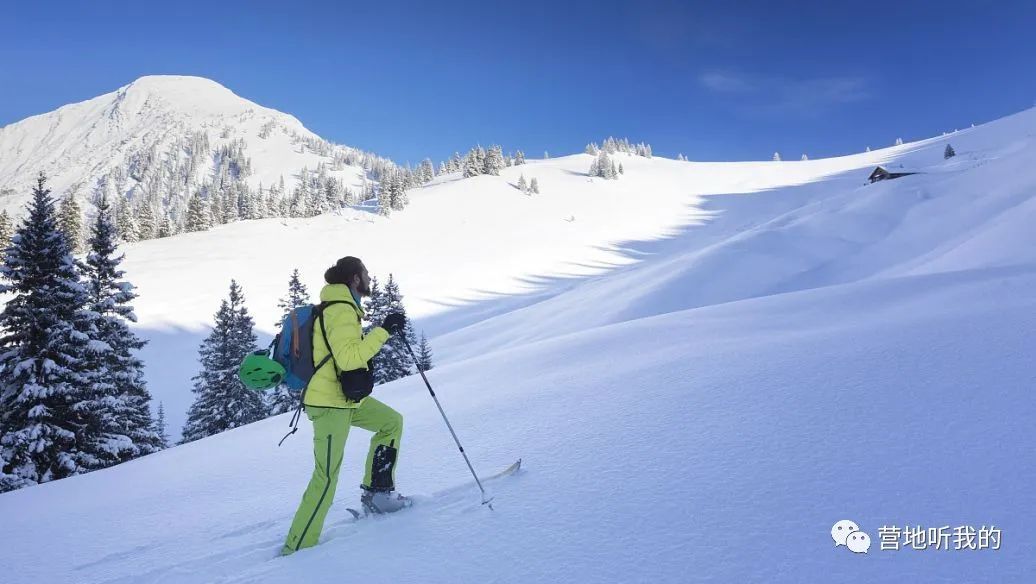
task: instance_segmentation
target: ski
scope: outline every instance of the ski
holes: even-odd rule
[[[490,476],[481,478],[482,481],[486,482],[495,480],[512,475],[518,472],[521,467],[522,459],[519,458],[518,460],[503,470]],[[361,520],[373,515],[365,511],[347,507],[346,510],[352,517],[353,522]],[[443,492],[448,493],[456,491],[461,487],[454,487]],[[408,507],[414,506],[415,500],[411,499],[412,503]],[[466,489],[467,485],[462,486]]]

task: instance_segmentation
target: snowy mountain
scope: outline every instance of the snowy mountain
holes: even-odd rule
[[[406,427],[396,482],[419,499],[416,508],[383,520],[349,523],[367,437],[357,430],[348,442],[342,480],[320,545],[287,558],[275,557],[313,465],[310,424],[277,449],[289,419],[277,417],[105,470],[0,495],[0,513],[9,534],[0,545],[0,564],[11,582],[340,582],[343,578],[397,582],[583,582],[1030,581],[1036,515],[1036,472],[1027,461],[1036,446],[1034,384],[1036,254],[1031,226],[1036,218],[1036,109],[927,141],[835,159],[786,162],[696,163],[616,154],[625,171],[616,181],[586,176],[593,157],[582,154],[506,168],[499,177],[446,175],[410,193],[411,205],[387,219],[355,208],[308,219],[250,221],[126,246],[128,279],[138,286],[138,332],[151,342],[144,352],[151,392],[165,404],[173,433],[183,422],[199,343],[232,277],[238,279],[259,325],[269,333],[292,268],[298,268],[315,294],[324,269],[342,255],[358,255],[377,276],[395,275],[418,330],[428,331],[438,365],[428,375],[479,473],[489,474],[522,457],[523,472],[487,485],[496,497],[494,512],[479,505],[478,493],[419,376],[377,387],[376,394],[404,414]],[[879,528],[993,526],[1003,532],[1001,549],[953,550],[879,549]],[[831,542],[831,525],[851,518],[875,541],[868,554],[855,554]],[[866,183],[877,164],[920,171],[894,181]],[[525,195],[516,188],[520,177],[539,179],[541,195]],[[948,142],[958,156],[942,158]]]
[[[365,177],[360,160],[388,162],[352,148],[330,144],[306,129],[295,117],[244,100],[216,82],[204,78],[180,76],[147,76],[107,94],[0,128],[0,208],[20,215],[34,177],[42,170],[51,177],[51,188],[58,194],[70,193],[91,203],[100,194],[127,198],[139,206],[146,203],[177,218],[183,213],[189,196],[216,183],[236,179],[251,189],[275,187],[283,180],[291,187],[303,167],[313,172],[322,163],[346,188],[361,189]]]

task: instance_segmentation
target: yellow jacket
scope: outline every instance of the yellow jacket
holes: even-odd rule
[[[325,285],[320,294],[320,302],[342,301],[346,302],[327,306],[323,312],[324,322],[331,347],[340,370],[345,371],[368,367],[368,362],[378,352],[389,337],[389,333],[381,327],[375,327],[364,338],[360,321],[363,314],[362,307],[357,305],[349,288],[342,284]],[[304,403],[311,406],[339,408],[357,408],[362,402],[347,401],[342,392],[333,362],[329,360],[312,377],[305,392]],[[323,338],[318,320],[314,325],[313,352],[314,363],[319,364],[328,354],[328,347]]]

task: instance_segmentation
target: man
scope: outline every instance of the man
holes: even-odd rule
[[[328,511],[334,498],[346,440],[352,425],[373,432],[366,461],[361,500],[365,510],[370,513],[391,513],[410,505],[410,499],[394,492],[394,474],[402,431],[402,415],[369,395],[357,401],[346,398],[339,377],[339,372],[373,368],[371,360],[391,334],[404,334],[405,318],[401,313],[388,314],[382,325],[363,336],[360,322],[363,315],[361,297],[371,295],[368,270],[357,257],[343,257],[324,273],[327,285],[320,292],[321,303],[334,302],[323,309],[324,331],[319,324],[314,326],[313,347],[313,363],[321,363],[332,350],[334,357],[317,370],[307,386],[303,399],[306,415],[313,422],[315,468],[292,523],[282,554],[286,555],[317,543]]]

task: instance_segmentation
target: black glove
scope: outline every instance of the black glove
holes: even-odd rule
[[[400,313],[390,313],[383,321],[382,327],[391,334],[399,334],[403,332],[406,322],[406,317]]]

